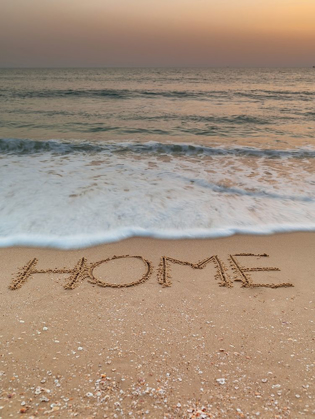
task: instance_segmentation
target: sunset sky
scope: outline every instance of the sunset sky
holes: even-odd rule
[[[315,66],[315,0],[1,0],[0,13],[0,67],[57,67],[140,66]]]

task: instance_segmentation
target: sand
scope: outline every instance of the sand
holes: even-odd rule
[[[0,417],[101,418],[239,418],[285,418],[314,417],[315,411],[315,293],[315,233],[299,233],[268,236],[235,236],[225,239],[169,241],[137,238],[92,248],[74,251],[28,248],[0,249],[2,271],[0,284],[1,300]],[[234,256],[245,253],[262,256]],[[125,255],[136,256],[141,258],[119,257]]]

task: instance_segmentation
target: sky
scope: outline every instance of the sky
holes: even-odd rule
[[[189,67],[220,66],[287,67],[309,67],[315,65],[315,0],[0,0],[0,67],[169,67],[180,66]]]

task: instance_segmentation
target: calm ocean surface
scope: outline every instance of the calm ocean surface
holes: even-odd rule
[[[29,245],[75,248],[117,240],[136,235],[170,238],[193,237],[218,237],[240,232],[265,233],[279,231],[315,230],[315,69],[92,69],[18,70],[0,69],[0,246]]]

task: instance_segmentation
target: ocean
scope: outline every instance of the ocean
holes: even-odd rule
[[[24,245],[63,248],[79,248],[139,236],[173,239],[188,238],[222,237],[237,233],[267,234],[275,232],[315,231],[315,69],[217,69],[0,69],[0,246]]]

